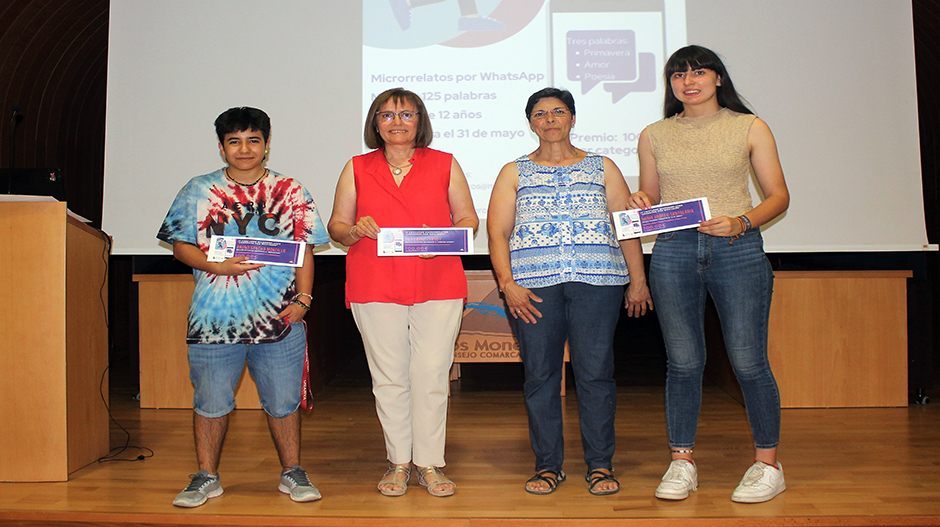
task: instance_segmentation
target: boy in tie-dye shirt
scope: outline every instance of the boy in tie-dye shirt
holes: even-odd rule
[[[217,469],[230,413],[235,407],[234,391],[246,362],[256,383],[282,466],[278,489],[297,501],[313,501],[321,497],[300,466],[300,430],[299,409],[307,337],[302,321],[311,304],[314,273],[312,247],[329,241],[313,200],[299,182],[264,168],[269,144],[270,120],[262,110],[242,107],[225,111],[215,122],[221,153],[228,164],[225,168],[191,179],[179,192],[156,237],[173,245],[174,257],[193,268],[195,287],[189,310],[187,337],[190,374],[194,387],[194,432],[199,470],[173,503],[180,507],[196,507],[223,493]],[[237,257],[216,263],[206,259],[212,234],[299,241],[306,243],[304,263],[300,268],[244,263],[245,257]]]

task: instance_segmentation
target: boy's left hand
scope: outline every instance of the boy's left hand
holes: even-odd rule
[[[291,323],[297,323],[304,319],[307,311],[300,306],[292,303],[277,315],[275,319],[287,319]]]

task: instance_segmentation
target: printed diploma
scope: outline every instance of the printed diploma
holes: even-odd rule
[[[303,242],[297,241],[231,236],[223,236],[213,235],[211,239],[208,260],[212,262],[220,262],[233,257],[248,256],[246,263],[261,263],[269,265],[276,265],[296,267],[303,266],[305,251]]]
[[[612,213],[617,239],[621,240],[696,227],[702,222],[711,218],[706,197],[701,198],[663,204],[646,209],[634,209]]]
[[[413,256],[425,254],[432,255],[460,255],[473,254],[472,236],[474,236],[471,228],[383,228],[379,233],[377,246],[378,256]]]

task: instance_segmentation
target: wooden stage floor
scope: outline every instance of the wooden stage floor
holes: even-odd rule
[[[127,394],[112,396],[114,416],[130,431],[132,444],[150,447],[156,455],[143,461],[94,464],[74,473],[67,483],[0,483],[0,525],[68,525],[359,526],[399,525],[447,527],[547,525],[574,526],[862,526],[879,525],[902,526],[940,525],[940,410],[937,406],[879,409],[784,410],[780,458],[785,467],[788,490],[767,504],[748,505],[731,503],[730,494],[751,461],[752,449],[744,408],[715,387],[706,388],[696,454],[700,475],[700,490],[682,503],[654,499],[653,492],[668,463],[662,388],[621,387],[618,398],[616,471],[623,487],[619,494],[598,498],[587,493],[577,420],[576,394],[571,388],[565,401],[568,479],[553,496],[533,496],[523,491],[523,482],[531,475],[534,462],[528,440],[525,411],[519,391],[462,391],[455,382],[450,405],[446,473],[458,483],[457,495],[444,499],[431,497],[414,479],[406,496],[388,499],[374,489],[385,467],[383,442],[369,388],[327,387],[315,397],[316,409],[303,419],[303,464],[325,497],[319,502],[298,504],[276,490],[279,466],[261,411],[236,411],[233,415],[220,470],[225,494],[191,511],[173,507],[170,500],[188,483],[187,475],[195,472],[189,410],[139,410]],[[123,435],[112,426],[112,444],[123,444]]]

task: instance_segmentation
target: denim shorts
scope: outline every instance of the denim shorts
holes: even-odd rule
[[[296,411],[300,405],[304,359],[306,354],[306,333],[304,323],[291,323],[291,330],[281,341],[261,344],[190,344],[187,349],[190,368],[190,378],[195,388],[193,406],[195,412],[203,417],[214,418],[225,416],[235,408],[234,392],[246,363],[250,373],[256,384],[262,408],[271,416],[277,418],[287,417]]]

